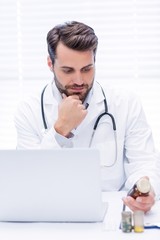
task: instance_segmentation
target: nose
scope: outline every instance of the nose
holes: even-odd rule
[[[83,84],[83,80],[82,73],[80,72],[76,72],[73,77],[73,83],[78,85],[82,85]]]

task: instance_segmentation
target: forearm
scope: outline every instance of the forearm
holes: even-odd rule
[[[66,147],[72,147],[72,140],[68,138],[66,138],[60,135],[52,128],[44,133],[37,133],[29,131],[29,128],[27,132],[27,125],[24,129],[20,129],[20,127],[17,131],[17,149],[50,149]]]

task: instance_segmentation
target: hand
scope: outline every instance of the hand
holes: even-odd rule
[[[150,191],[149,195],[144,197],[138,197],[135,199],[129,196],[123,198],[123,200],[124,204],[128,207],[133,211],[140,210],[146,212],[147,212],[151,209],[155,202],[155,194],[153,190],[151,191]]]
[[[55,130],[60,134],[66,137],[70,134],[69,133],[81,123],[87,114],[87,111],[78,96],[79,95],[74,95],[67,97],[64,93],[63,95],[63,99],[59,106],[58,111],[58,118],[54,126]]]

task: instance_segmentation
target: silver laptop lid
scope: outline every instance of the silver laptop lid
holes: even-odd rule
[[[64,222],[68,221],[75,222],[87,222],[102,221],[104,216],[104,207],[102,203],[100,173],[100,159],[98,150],[94,149],[57,149],[53,150],[0,150],[0,191],[1,195],[0,200],[0,221],[49,221]]]

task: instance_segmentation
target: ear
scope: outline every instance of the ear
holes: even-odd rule
[[[48,66],[52,72],[53,68],[52,62],[50,56],[47,57],[47,62]]]

